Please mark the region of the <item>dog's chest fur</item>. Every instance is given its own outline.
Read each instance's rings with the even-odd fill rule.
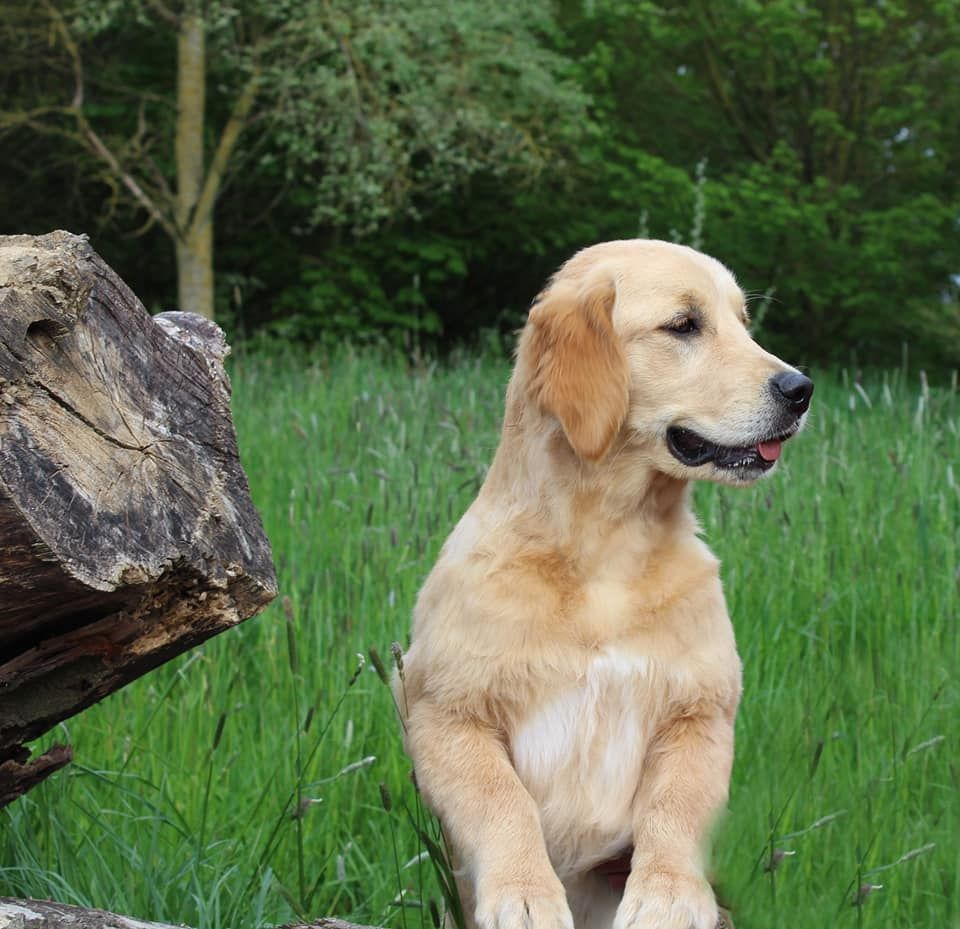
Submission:
[[[732,636],[718,584],[714,583],[715,560],[705,558],[697,567],[692,556],[662,570],[673,578],[705,572],[692,593],[678,600],[669,596],[670,583],[657,583],[655,599],[638,598],[620,574],[614,558],[584,586],[580,609],[569,619],[568,634],[575,630],[582,645],[572,651],[577,657],[565,672],[537,690],[537,699],[509,733],[512,758],[520,779],[539,806],[544,836],[553,864],[562,878],[580,873],[624,851],[631,844],[633,807],[648,750],[659,729],[686,706],[724,686],[717,670],[737,665]]]
[[[622,851],[630,844],[631,826],[630,809],[657,714],[651,662],[643,656],[606,649],[590,660],[581,676],[549,698],[516,728],[511,740],[512,759],[522,781],[540,808],[544,835],[553,863],[561,877],[580,872]]]

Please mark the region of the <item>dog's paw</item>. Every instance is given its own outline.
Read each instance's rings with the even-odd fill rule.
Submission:
[[[492,892],[478,893],[476,920],[479,929],[573,929],[573,919],[562,884],[555,877],[552,881],[536,882],[513,882],[499,885]]]
[[[652,869],[631,873],[613,924],[613,929],[714,929],[718,926],[719,912],[712,890],[706,880],[696,874]]]

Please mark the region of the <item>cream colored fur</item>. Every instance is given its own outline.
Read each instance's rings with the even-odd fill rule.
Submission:
[[[725,803],[733,754],[733,725],[741,688],[740,664],[714,558],[700,538],[687,502],[691,478],[733,479],[712,465],[689,469],[671,455],[665,442],[666,427],[680,424],[731,446],[760,433],[772,417],[768,380],[789,367],[760,348],[747,333],[743,294],[723,265],[686,247],[639,240],[601,244],[582,251],[565,265],[539,297],[521,336],[499,447],[481,492],[448,539],[418,598],[400,705],[405,708],[406,742],[423,796],[441,818],[455,853],[467,916],[484,929],[713,929],[718,911],[703,869],[702,852],[712,822]],[[592,868],[632,848],[631,872],[622,896]],[[693,339],[680,338],[663,327],[695,305],[704,329]]]

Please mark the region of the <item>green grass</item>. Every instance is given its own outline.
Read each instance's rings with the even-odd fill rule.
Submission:
[[[0,894],[44,896],[207,929],[241,929],[326,914],[410,929],[431,923],[418,899],[440,899],[427,862],[408,863],[421,850],[403,806],[418,817],[390,697],[369,662],[357,676],[358,656],[373,645],[388,659],[391,641],[405,641],[414,596],[448,530],[474,495],[497,441],[507,363],[464,356],[441,367],[415,369],[346,353],[328,363],[311,365],[281,356],[241,359],[234,364],[235,414],[245,466],[274,548],[282,596],[265,614],[150,675],[60,728],[75,747],[76,763],[0,814]],[[954,388],[922,392],[919,381],[897,372],[859,387],[820,375],[810,423],[773,479],[749,490],[698,487],[695,501],[709,542],[723,560],[723,578],[746,668],[729,815],[717,830],[713,869],[741,928],[960,927],[960,774],[958,770],[960,619],[960,400]],[[856,907],[851,902],[862,884],[882,884]],[[408,907],[396,907],[399,873]],[[385,811],[379,784],[386,784],[392,810]]]

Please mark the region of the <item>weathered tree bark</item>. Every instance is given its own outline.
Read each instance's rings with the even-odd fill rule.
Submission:
[[[58,231],[46,236],[0,236],[0,806],[33,780],[69,759],[61,753],[26,764],[25,743],[154,667],[261,610],[277,593],[270,549],[241,468],[229,407],[230,386],[222,365],[228,349],[219,328],[194,314],[168,313],[154,318],[82,238]]]
[[[183,927],[154,922],[148,922],[114,914],[101,910],[80,908],[51,902],[0,897],[0,929],[183,929]],[[291,924],[280,929],[373,929],[335,918],[319,918],[309,924]],[[732,919],[723,910],[716,929],[733,929]]]
[[[144,921],[99,910],[82,908],[44,901],[26,900],[0,897],[0,929],[183,929],[169,924]],[[307,924],[288,925],[282,929],[372,929],[334,918],[322,918]]]

